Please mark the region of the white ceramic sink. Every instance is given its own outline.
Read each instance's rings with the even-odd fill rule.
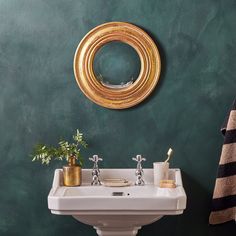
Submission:
[[[48,197],[48,206],[53,214],[64,215],[71,215],[78,220],[86,224],[92,225],[97,231],[98,235],[103,236],[115,235],[124,236],[136,235],[141,226],[154,222],[165,215],[175,215],[182,214],[186,206],[186,195],[182,185],[181,173],[179,169],[169,169],[169,178],[175,180],[177,185],[176,189],[160,188],[153,185],[153,169],[144,169],[144,179],[146,184],[143,186],[137,186],[133,185],[125,187],[116,187],[94,186],[90,186],[92,169],[84,169],[82,172],[82,185],[78,187],[67,187],[63,186],[63,170],[57,169],[54,176],[53,185]],[[135,169],[100,169],[101,173],[101,180],[109,178],[124,178],[134,183],[135,181]],[[114,196],[114,194],[119,196]]]

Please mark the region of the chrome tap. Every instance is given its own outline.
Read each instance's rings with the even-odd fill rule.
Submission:
[[[98,157],[98,155],[93,155],[93,157],[88,159],[91,160],[93,162],[94,162],[92,173],[92,180],[91,185],[101,185],[100,178],[99,180],[100,172],[98,165],[98,161],[102,161],[103,159]]]
[[[137,167],[135,173],[135,174],[137,177],[135,184],[135,185],[139,185],[140,186],[145,184],[144,180],[143,179],[143,173],[144,175],[143,169],[141,163],[142,161],[146,161],[147,160],[140,155],[136,155],[136,157],[131,159],[137,162]]]

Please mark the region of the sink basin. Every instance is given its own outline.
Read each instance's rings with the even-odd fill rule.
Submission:
[[[65,215],[71,215],[79,221],[91,225],[97,230],[97,234],[101,236],[120,235],[129,236],[136,235],[141,226],[155,222],[165,215],[175,215],[182,214],[186,206],[186,195],[182,184],[181,173],[179,169],[169,169],[169,179],[175,180],[177,187],[173,189],[167,188],[160,188],[153,185],[153,169],[144,169],[144,174],[145,186],[136,186],[132,183],[130,186],[122,187],[90,186],[92,170],[88,169],[82,170],[82,185],[77,187],[69,187],[63,186],[63,173],[61,169],[56,169],[54,176],[53,185],[48,197],[48,206],[52,214]],[[135,169],[100,169],[101,173],[101,180],[109,178],[124,178],[134,183],[135,181]]]

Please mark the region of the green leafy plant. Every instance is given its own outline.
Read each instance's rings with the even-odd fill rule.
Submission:
[[[57,147],[49,146],[47,146],[43,144],[39,144],[34,147],[33,155],[32,161],[39,161],[43,164],[49,165],[52,159],[53,160],[62,160],[66,159],[68,162],[68,158],[72,156],[76,158],[78,161],[80,166],[84,165],[83,164],[83,159],[80,152],[81,148],[81,147],[86,148],[87,148],[88,144],[86,142],[83,138],[83,134],[79,132],[77,128],[76,133],[73,137],[74,142],[70,143],[68,141],[62,140],[59,142]]]

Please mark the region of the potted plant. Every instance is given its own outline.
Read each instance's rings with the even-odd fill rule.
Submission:
[[[85,148],[87,147],[87,143],[86,142],[83,138],[83,134],[79,132],[77,128],[76,133],[73,137],[74,142],[70,143],[68,141],[62,140],[57,144],[59,145],[55,147],[53,146],[48,146],[43,144],[39,144],[35,146],[33,153],[33,156],[32,161],[39,161],[43,164],[49,165],[52,160],[64,160],[68,161],[68,165],[67,166],[63,166],[64,185],[69,186],[77,186],[81,184],[81,168],[83,164],[83,159],[80,152],[81,148]],[[79,164],[75,163],[78,162]]]

